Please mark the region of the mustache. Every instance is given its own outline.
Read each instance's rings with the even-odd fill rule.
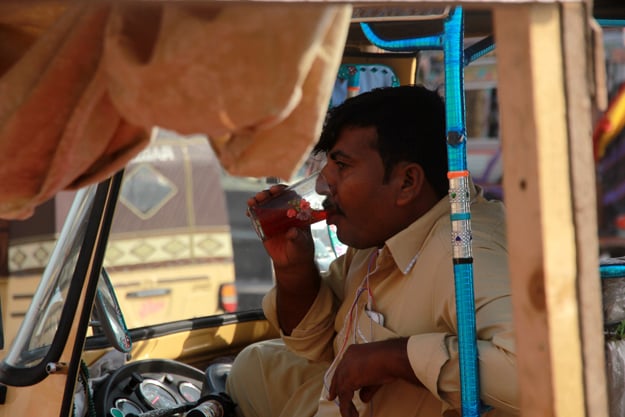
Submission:
[[[337,203],[332,199],[328,197],[325,198],[322,203],[323,209],[329,212],[340,214],[344,214],[343,213],[341,209]]]

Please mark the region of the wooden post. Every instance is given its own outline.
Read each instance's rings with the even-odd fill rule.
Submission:
[[[578,275],[577,279],[582,347],[583,379],[586,403],[586,415],[591,416],[608,416],[608,404],[606,378],[605,345],[604,340],[601,283],[598,267],[598,226],[595,167],[591,134],[593,127],[593,98],[600,106],[606,95],[605,91],[606,87],[604,74],[595,74],[596,70],[605,71],[604,60],[597,63],[591,59],[604,55],[592,50],[594,43],[594,35],[590,26],[588,3],[562,3],[563,42],[567,115],[570,151],[571,179],[574,192],[572,196]],[[598,80],[601,85],[594,85]]]
[[[0,219],[0,277],[8,277],[9,273],[9,263],[8,259],[9,247],[9,220]]]
[[[563,5],[539,3],[499,6],[494,9],[504,165],[504,178],[517,349],[522,416],[592,416],[607,415],[601,324],[597,251],[596,213],[594,203],[594,166],[590,158],[591,144],[588,65],[584,41],[570,37],[569,30],[584,30],[587,21],[581,3],[570,4],[564,36],[562,31]],[[590,390],[602,392],[590,399]],[[598,385],[586,388],[590,382]],[[583,49],[575,53],[575,47]]]

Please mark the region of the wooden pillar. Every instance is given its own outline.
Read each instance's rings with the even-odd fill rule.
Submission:
[[[521,404],[523,416],[607,416],[600,291],[599,287],[595,196],[591,144],[587,42],[582,41],[585,31],[577,35],[568,32],[585,30],[587,19],[581,2],[567,5],[568,11],[563,13],[563,5],[538,3],[500,6],[495,9],[495,26],[504,166],[504,184],[506,203]],[[563,35],[561,27],[564,17],[567,25]]]
[[[593,62],[593,58],[604,56],[592,50],[592,46],[603,46],[594,44],[596,35],[589,24],[588,3],[562,3],[562,24],[566,29],[562,36],[565,73],[565,91],[568,98],[566,107],[570,150],[571,182],[574,191],[572,198],[576,248],[578,301],[582,346],[583,379],[586,404],[586,415],[593,416],[608,415],[607,403],[606,371],[601,284],[598,268],[598,225],[595,166],[593,154],[592,140],[594,101],[601,107],[606,99],[606,81],[605,74],[596,74],[595,71],[605,71],[605,61]]]
[[[0,277],[8,277],[9,273],[8,263],[9,243],[9,220],[0,219]]]

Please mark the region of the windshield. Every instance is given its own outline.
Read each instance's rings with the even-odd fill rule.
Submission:
[[[92,207],[96,190],[95,185],[79,191],[67,217],[72,221],[66,222],[62,230],[58,243],[53,251],[40,283],[13,344],[4,361],[8,365],[15,367],[32,367],[38,365],[47,353],[58,328],[63,308],[67,299],[68,292],[87,227],[87,219]]]
[[[167,322],[260,308],[263,295],[273,286],[274,276],[270,260],[247,215],[247,200],[257,192],[277,182],[291,183],[307,173],[305,166],[292,179],[238,177],[227,174],[219,162],[206,137],[202,135],[183,136],[171,131],[155,129],[151,144],[128,164],[125,171],[104,261],[128,328],[135,328]],[[326,271],[331,261],[336,257],[327,226],[318,223],[313,231],[318,241],[318,263],[322,271]]]

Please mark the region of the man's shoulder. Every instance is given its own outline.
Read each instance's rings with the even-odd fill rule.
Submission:
[[[470,205],[470,224],[473,240],[481,240],[494,241],[505,240],[506,228],[505,207],[501,201],[491,200],[487,200],[483,198],[479,198]],[[452,229],[450,212],[447,212],[433,223],[429,234],[429,238],[425,241],[430,245],[442,245],[442,248],[451,247],[450,237]]]
[[[474,224],[478,224],[489,225],[497,227],[505,227],[505,208],[503,202],[496,200],[487,200],[482,198],[475,202],[477,203],[471,205],[471,218]]]

